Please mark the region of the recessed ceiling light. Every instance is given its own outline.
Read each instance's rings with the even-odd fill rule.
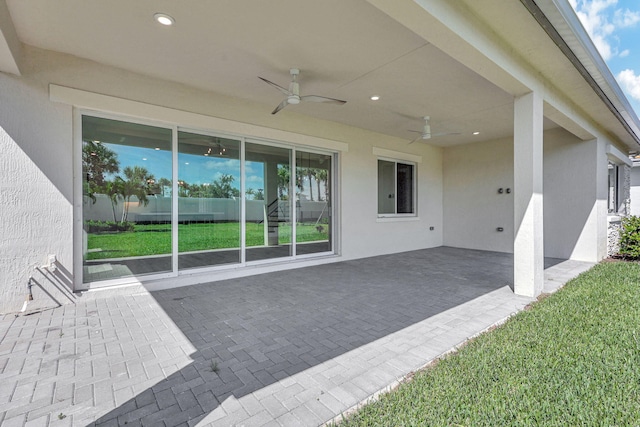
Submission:
[[[374,101],[376,101],[380,99],[380,96],[374,95],[375,96],[371,96],[370,99]]]
[[[157,13],[155,14],[154,15],[154,19],[159,23],[166,26],[170,26],[174,24],[175,22],[174,18],[166,14],[162,13]]]
[[[481,133],[479,131],[475,131],[474,133],[473,131],[473,135],[478,135]]]
[[[143,157],[142,160],[145,161],[148,159]]]
[[[189,162],[185,162],[185,165],[189,165]]]

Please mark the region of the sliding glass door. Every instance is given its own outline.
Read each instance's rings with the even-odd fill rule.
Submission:
[[[82,121],[83,252],[83,281],[88,282],[172,271],[172,230],[171,226],[172,208],[172,129],[87,116],[83,116]]]
[[[190,132],[178,131],[178,246],[179,250],[178,267],[183,269],[241,262],[240,223],[240,141],[232,139]]]
[[[332,166],[331,155],[314,153],[296,150],[296,216],[297,220],[296,227],[296,254],[301,255],[332,251],[331,238],[332,234],[331,219],[331,188]]]
[[[246,234],[245,241],[247,262],[291,256],[293,254],[291,242],[292,228],[291,195],[291,156],[292,150],[284,148],[254,143],[245,143],[245,174],[246,178],[245,191],[246,214],[245,221]]]
[[[82,151],[83,227],[82,231],[83,281],[89,283],[109,280],[113,283],[124,283],[126,277],[176,275],[182,271],[220,266],[244,265],[331,252],[333,248],[332,205],[333,153],[299,150],[294,146],[228,136],[167,126],[160,126],[82,115]]]

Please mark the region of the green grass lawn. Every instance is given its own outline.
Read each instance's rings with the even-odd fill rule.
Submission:
[[[160,224],[140,225],[136,224],[134,231],[114,233],[88,233],[88,249],[101,249],[95,252],[90,252],[86,255],[88,260],[161,254],[171,254],[171,224]],[[235,248],[240,247],[240,228],[238,223],[196,223],[194,224],[179,224],[179,252],[186,252],[212,249]],[[322,223],[320,232],[315,224],[297,224],[297,243],[318,241],[328,239],[328,225]],[[259,246],[264,244],[264,224],[246,223],[246,230],[247,246]],[[279,230],[279,244],[286,244],[291,242],[291,226],[281,223]]]
[[[532,309],[519,313],[502,326],[473,340],[456,354],[447,357],[416,375],[393,392],[383,395],[379,401],[368,405],[342,422],[341,427],[356,426],[640,426],[640,267],[638,263],[612,262],[600,264],[572,281],[557,293],[535,304]]]

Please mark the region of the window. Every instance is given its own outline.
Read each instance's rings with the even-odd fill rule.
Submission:
[[[619,203],[620,181],[621,183],[620,174],[621,168],[615,163],[609,162],[608,167],[608,213],[617,213],[619,210]]]
[[[382,217],[394,215],[415,215],[415,165],[411,164],[387,160],[378,160],[378,215]]]
[[[83,218],[83,281],[88,282],[149,274],[166,273],[172,271],[172,129],[87,116],[82,116]]]
[[[117,280],[141,276],[172,277],[187,270],[256,263],[272,260],[331,254],[333,250],[333,209],[331,201],[335,156],[332,152],[300,150],[294,145],[233,136],[166,126],[82,115],[82,150],[83,228],[82,233],[83,281],[87,283]]]

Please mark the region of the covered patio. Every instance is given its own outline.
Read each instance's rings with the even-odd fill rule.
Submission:
[[[440,247],[252,276],[154,292],[139,286],[88,292],[74,297],[77,303],[23,317],[6,316],[0,321],[2,382],[0,423],[50,421],[60,412],[73,425],[124,425],[184,425],[321,425],[375,395],[459,344],[524,308],[533,300],[513,293],[513,255],[503,253]],[[546,258],[545,263],[545,292],[551,292],[593,264]]]

